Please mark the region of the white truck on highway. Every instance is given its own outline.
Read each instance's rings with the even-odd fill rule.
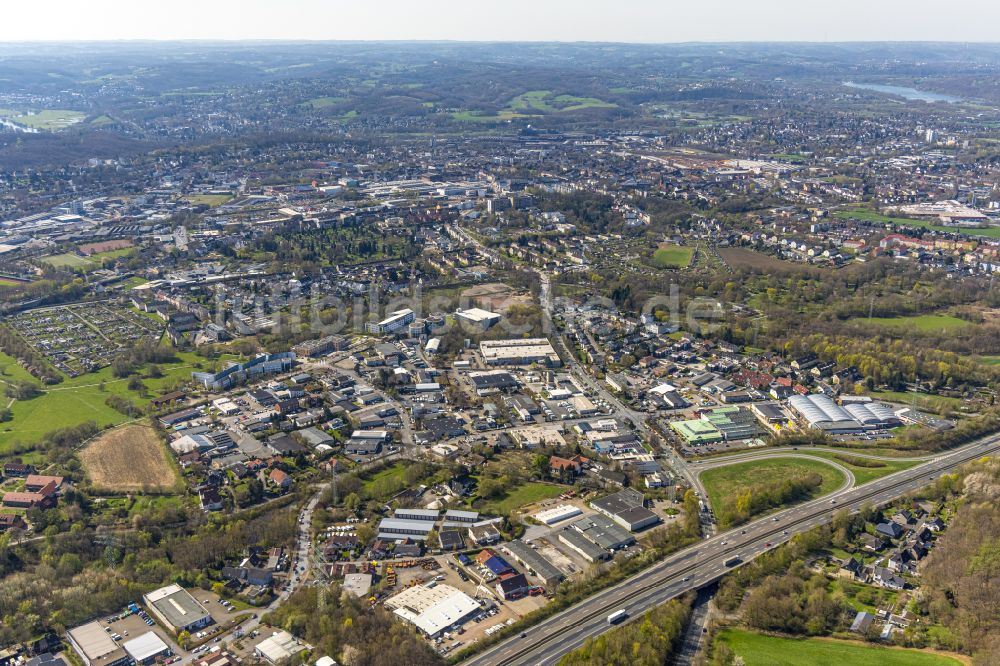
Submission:
[[[607,618],[607,624],[612,625],[618,623],[625,619],[629,615],[625,609],[620,609],[610,614]]]

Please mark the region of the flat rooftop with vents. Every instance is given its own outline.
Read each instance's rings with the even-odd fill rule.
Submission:
[[[97,620],[70,630],[66,633],[70,644],[86,666],[120,666],[131,663],[132,659],[127,652],[112,639],[110,635]]]
[[[145,602],[150,611],[168,627],[175,632],[196,630],[212,624],[214,620],[205,608],[189,593],[179,585],[173,584],[151,592],[144,596]]]

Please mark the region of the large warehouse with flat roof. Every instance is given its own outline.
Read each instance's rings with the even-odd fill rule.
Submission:
[[[462,623],[471,615],[481,610],[480,604],[460,590],[445,584],[440,584],[435,586],[413,586],[386,600],[385,606],[393,610],[396,615],[411,623],[426,635],[433,638],[450,627]]]
[[[174,584],[159,589],[144,595],[145,604],[154,615],[169,628],[177,633],[185,630],[193,631],[212,624],[214,620],[204,607],[189,593],[179,585]]]
[[[553,366],[561,366],[561,360],[549,341],[545,338],[530,338],[526,339],[519,339],[484,341],[480,342],[480,352],[486,365],[529,365],[536,362],[544,365]]]
[[[123,666],[132,662],[132,657],[112,639],[110,635],[97,620],[70,630],[67,633],[70,644],[86,666]]]

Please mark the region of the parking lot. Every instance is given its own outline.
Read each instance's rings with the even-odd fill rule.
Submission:
[[[120,643],[152,631],[174,650],[178,650],[178,646],[169,632],[157,624],[150,625],[138,614],[133,613],[126,615],[108,616],[102,624],[108,629],[113,638],[117,635],[121,637]]]

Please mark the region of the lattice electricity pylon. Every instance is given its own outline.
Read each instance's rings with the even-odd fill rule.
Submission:
[[[125,545],[123,540],[115,534],[99,534],[94,537],[94,542],[105,547],[105,555],[109,568],[115,569],[120,559],[124,558]]]

